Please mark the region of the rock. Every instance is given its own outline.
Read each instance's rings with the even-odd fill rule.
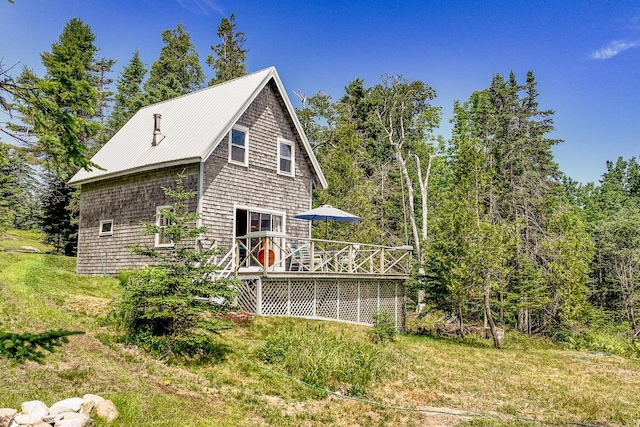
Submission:
[[[0,411],[0,427],[8,427],[11,422],[18,411],[12,408],[1,408]]]
[[[99,402],[96,406],[96,415],[101,418],[105,419],[107,422],[111,422],[118,418],[119,414],[117,408],[111,400],[106,400]]]
[[[44,421],[40,421],[30,426],[33,427],[51,427],[51,423],[48,423]]]
[[[86,420],[78,419],[65,419],[58,421],[54,424],[54,427],[93,427],[95,422],[91,419],[87,418]]]
[[[100,402],[105,400],[104,398],[98,395],[92,394],[85,394],[82,399],[86,402],[89,401],[93,401],[96,405]]]
[[[54,403],[51,407],[51,409],[58,407],[70,408],[72,410],[76,412],[78,412],[80,409],[84,399],[77,397],[74,398],[71,398],[67,399]]]
[[[49,416],[55,416],[61,413],[68,412],[75,412],[73,409],[65,406],[57,406],[53,405],[49,410]]]
[[[37,415],[26,414],[22,414],[22,413],[17,415],[13,418],[13,422],[14,422],[19,425],[30,425],[37,422],[41,421],[41,417],[36,414]]]
[[[82,414],[89,416],[91,415],[91,413],[96,405],[96,403],[92,400],[83,400],[79,413]]]
[[[36,400],[32,401],[22,402],[21,409],[23,414],[31,415],[38,420],[47,415],[48,413],[48,409],[47,405],[43,402]]]

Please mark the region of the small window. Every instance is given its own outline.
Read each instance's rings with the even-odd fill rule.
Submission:
[[[234,126],[229,135],[229,162],[239,164],[246,166],[248,165],[248,129],[244,127]]]
[[[113,220],[102,220],[104,221],[100,221],[99,230],[99,236],[112,236],[113,234]]]
[[[155,234],[155,247],[169,247],[173,246],[173,242],[171,241],[169,237],[164,234],[164,230],[167,226],[171,224],[171,220],[162,212],[164,211],[171,210],[173,206],[159,206],[156,210],[156,224],[159,228],[159,233]]]
[[[278,173],[293,176],[294,174],[294,145],[292,142],[280,139],[278,141]]]

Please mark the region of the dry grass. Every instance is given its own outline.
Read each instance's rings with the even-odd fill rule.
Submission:
[[[267,369],[259,362],[256,354],[266,337],[282,328],[305,328],[309,321],[280,318],[257,318],[253,324],[225,331],[219,337],[220,346],[228,351],[220,360],[205,364],[169,366],[117,341],[118,331],[103,322],[111,297],[119,293],[115,279],[80,278],[71,272],[75,263],[69,258],[39,255],[0,253],[0,323],[5,330],[20,332],[59,328],[85,330],[87,335],[69,337],[71,341],[39,364],[29,362],[21,365],[0,358],[0,406],[19,408],[21,401],[39,399],[49,404],[64,398],[91,392],[101,394],[115,401],[122,415],[112,426],[368,426],[372,425],[433,426],[467,425],[472,426],[563,425],[569,422],[615,426],[640,425],[640,362],[619,357],[560,350],[548,344],[517,344],[500,351],[490,348],[489,343],[479,339],[467,344],[416,336],[401,336],[385,349],[394,357],[384,377],[372,384],[368,399],[413,410],[400,410],[332,396],[320,397],[316,391]],[[328,322],[325,327],[337,334],[366,335],[366,328]],[[464,417],[466,413],[483,417]]]

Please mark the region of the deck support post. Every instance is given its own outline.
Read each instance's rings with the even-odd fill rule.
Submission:
[[[261,315],[262,315],[262,280],[258,277],[256,284],[256,314]]]

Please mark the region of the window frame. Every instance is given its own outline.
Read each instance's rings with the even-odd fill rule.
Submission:
[[[249,164],[249,129],[243,126],[239,125],[234,125],[228,134],[228,162],[234,164],[247,167]],[[244,133],[244,161],[240,162],[232,158],[233,151],[233,147],[240,147],[233,144],[233,130]]]
[[[174,206],[170,205],[156,206],[156,226],[162,229],[166,228],[169,223],[166,225],[161,225],[162,214],[161,213],[162,210],[172,210]],[[155,243],[155,247],[160,248],[167,248],[175,246],[173,240],[168,243],[161,243],[161,233],[157,233],[154,235]]]
[[[282,138],[277,138],[277,168],[278,174],[285,176],[291,177],[295,177],[295,142]],[[289,145],[291,153],[291,158],[283,157],[281,151],[281,144]],[[290,166],[291,170],[289,172],[281,170],[281,160],[287,160],[290,162]]]
[[[113,236],[113,219],[109,219],[111,220],[101,220],[99,224],[99,237]],[[103,231],[103,226],[107,224],[111,224],[110,225],[109,231]]]

